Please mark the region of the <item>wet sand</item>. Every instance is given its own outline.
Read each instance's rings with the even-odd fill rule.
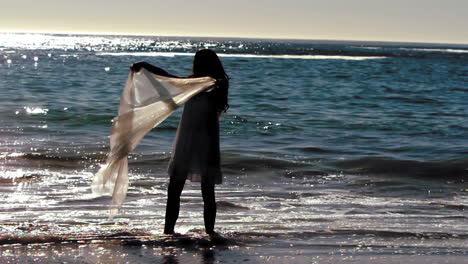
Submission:
[[[281,239],[249,234],[223,233],[221,237],[211,238],[199,232],[176,236],[135,234],[125,232],[104,236],[60,237],[48,237],[36,238],[26,236],[20,239],[6,238],[1,238],[0,257],[0,263],[425,263],[466,263],[467,252],[462,248],[457,252],[453,247],[449,254],[442,248],[424,246],[423,240],[419,246],[378,246],[374,245],[337,243],[332,234],[327,238],[318,238],[312,246],[310,241],[303,243],[296,238]]]

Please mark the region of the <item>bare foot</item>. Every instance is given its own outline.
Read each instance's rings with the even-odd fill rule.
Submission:
[[[227,239],[220,235],[219,233],[215,232],[210,232],[212,233],[208,234],[212,243],[219,245],[221,245],[226,244],[227,240]]]
[[[172,232],[170,233],[163,233],[163,235],[174,237],[177,237],[184,236],[180,233]]]
[[[209,237],[213,239],[214,238],[222,238],[222,236],[218,233],[214,231],[213,231],[209,233],[208,232]]]

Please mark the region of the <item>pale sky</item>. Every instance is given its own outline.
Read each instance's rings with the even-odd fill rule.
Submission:
[[[21,0],[0,0],[1,11],[0,20],[0,31],[78,32],[173,36],[239,37],[262,38],[277,38],[390,41],[427,42],[468,44],[468,0],[279,0],[204,0],[200,1],[186,0],[170,0],[166,1],[154,0]]]

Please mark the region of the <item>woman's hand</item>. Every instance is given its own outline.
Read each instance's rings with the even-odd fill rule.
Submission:
[[[204,91],[206,92],[210,92],[220,87],[220,85],[225,81],[221,79],[215,79],[215,83],[206,90]]]
[[[225,87],[226,83],[226,79],[215,79],[215,88]]]
[[[140,62],[133,63],[130,67],[130,70],[134,72],[138,72],[148,64],[147,62],[142,61]]]
[[[168,73],[164,70],[149,63],[142,61],[141,62],[137,62],[135,63],[130,66],[130,70],[136,73],[137,72],[138,72],[143,68],[152,73],[158,75],[175,78],[180,78],[176,76]]]

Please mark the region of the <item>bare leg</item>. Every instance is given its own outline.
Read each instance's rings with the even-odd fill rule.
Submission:
[[[167,234],[173,234],[175,225],[179,215],[180,205],[180,198],[185,182],[186,181],[178,181],[171,179],[168,188],[168,194],[166,210],[165,222],[164,233]]]
[[[203,181],[201,185],[202,189],[202,193],[204,204],[204,217],[205,229],[207,234],[211,234],[214,233],[214,229],[216,214],[215,188],[214,184],[203,183]]]

